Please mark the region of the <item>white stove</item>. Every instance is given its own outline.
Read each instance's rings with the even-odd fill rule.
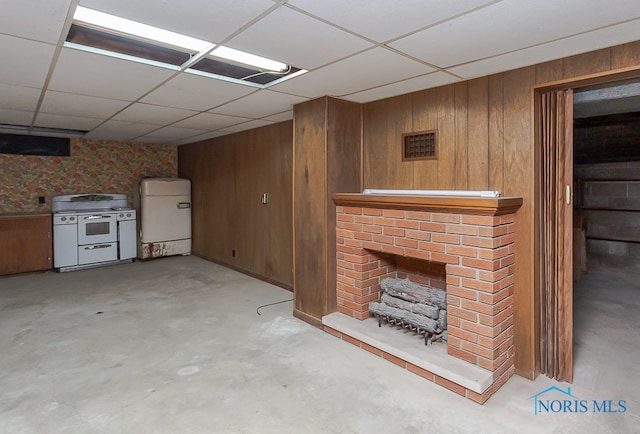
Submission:
[[[132,261],[136,254],[136,211],[128,207],[127,196],[123,194],[77,194],[54,196],[52,200],[53,222],[54,268],[62,272]]]

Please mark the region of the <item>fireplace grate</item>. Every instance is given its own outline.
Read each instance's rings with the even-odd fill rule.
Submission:
[[[424,335],[424,339],[425,345],[432,344],[435,342],[447,342],[447,330],[437,333],[423,329],[401,319],[387,315],[375,313],[374,315],[378,320],[378,327],[381,327],[383,322],[395,326],[397,326],[408,329],[415,332],[419,335]]]

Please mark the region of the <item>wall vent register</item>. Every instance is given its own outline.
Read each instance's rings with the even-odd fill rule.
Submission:
[[[435,130],[428,131],[406,133],[402,135],[402,157],[403,161],[407,161],[429,159],[437,159],[437,134]]]

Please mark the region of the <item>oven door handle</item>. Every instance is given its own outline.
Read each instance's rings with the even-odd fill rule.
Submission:
[[[84,217],[84,220],[105,219],[108,219],[113,217],[110,215],[90,215],[92,216],[88,216]]]
[[[111,244],[100,244],[96,245],[88,246],[84,247],[85,250],[91,250],[107,248],[111,247]]]

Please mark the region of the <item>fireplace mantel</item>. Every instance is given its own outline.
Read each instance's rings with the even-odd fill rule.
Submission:
[[[370,208],[397,209],[419,211],[430,211],[462,214],[495,216],[514,213],[522,204],[522,197],[500,197],[496,198],[466,197],[427,196],[411,195],[391,195],[348,193],[335,193],[333,197],[334,203],[339,206],[349,206]]]

